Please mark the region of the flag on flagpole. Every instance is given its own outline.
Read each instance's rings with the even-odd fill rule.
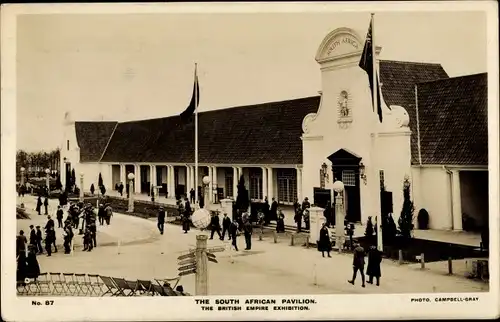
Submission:
[[[373,16],[372,16],[369,27],[360,62],[359,63],[359,67],[365,71],[368,75],[373,104],[372,108],[375,112],[375,106],[376,104],[377,113],[379,117],[379,121],[382,122],[382,115],[381,102],[379,90],[379,81],[377,75],[374,53],[375,52],[373,32]]]
[[[181,120],[184,124],[190,121],[192,116],[195,112],[199,104],[199,88],[197,72],[197,68],[195,66],[194,82],[192,95],[191,100],[188,106],[180,115]]]

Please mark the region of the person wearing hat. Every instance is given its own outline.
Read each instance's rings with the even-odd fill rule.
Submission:
[[[303,202],[302,205],[302,209],[303,211],[308,208],[310,208],[310,203],[308,199],[308,197],[305,197]]]
[[[29,226],[30,230],[30,236],[29,241],[30,246],[35,246],[36,248],[37,243],[37,239],[36,232],[33,224]]]
[[[353,274],[352,279],[347,281],[351,284],[354,285],[357,273],[359,270],[362,280],[362,287],[365,287],[365,277],[364,272],[365,258],[364,260],[365,255],[365,251],[363,247],[357,242],[356,242],[354,246],[355,246],[353,254]]]
[[[105,213],[104,204],[100,204],[99,207],[98,212],[98,216],[99,224],[102,226],[104,223]]]
[[[37,226],[36,227],[36,242],[37,250],[39,254],[43,254],[42,242],[43,238],[42,232],[39,225]]]
[[[222,223],[223,228],[222,229],[222,235],[221,240],[224,240],[226,232],[228,233],[228,237],[229,241],[231,239],[231,235],[230,231],[231,221],[229,217],[228,218],[227,213],[224,213],[224,215]]]
[[[211,231],[210,240],[212,240],[215,232],[217,232],[217,236],[218,235],[220,240],[222,240],[220,222],[218,214],[218,212],[214,212],[216,213],[212,215],[210,224],[211,228]]]
[[[56,216],[58,223],[58,228],[63,228],[63,210],[59,204],[57,209]]]
[[[165,211],[163,207],[161,207],[159,208],[158,217],[158,221],[157,226],[159,230],[161,235],[163,235],[164,231],[165,215]]]

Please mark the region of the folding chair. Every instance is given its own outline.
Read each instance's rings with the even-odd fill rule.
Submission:
[[[149,281],[143,280],[138,280],[138,283],[142,289],[142,294],[150,295],[154,296],[155,292],[154,293],[152,282],[148,280]]]
[[[51,283],[53,287],[53,293],[61,295],[64,294],[65,290],[65,285],[63,281],[60,273],[49,273]]]
[[[86,296],[91,295],[91,283],[89,279],[88,281],[86,274],[76,273],[75,272],[74,277],[74,278],[77,284],[80,296],[81,295],[82,295]]]
[[[152,287],[155,295],[163,296],[167,296],[167,295],[163,287],[159,285],[153,284],[152,283]]]
[[[121,289],[119,289],[112,279],[112,278],[104,276],[100,276],[101,279],[108,290],[100,296],[104,296],[109,293],[112,295],[110,296],[118,296],[119,294],[123,294],[123,290],[122,292]]]
[[[51,293],[50,285],[51,283],[47,273],[46,272],[44,273],[40,273],[36,282],[38,284],[39,290],[41,295],[50,295]]]
[[[157,283],[161,285],[162,287],[165,283],[170,284],[172,284],[172,282],[176,282],[175,283],[172,288],[175,288],[178,284],[181,278],[181,276],[177,276],[179,277],[171,278],[155,279]]]
[[[17,291],[17,295],[21,296],[25,296],[28,295],[28,289],[26,287],[27,285],[23,282],[25,281],[17,281],[16,286]]]
[[[131,293],[133,293],[133,291],[126,282],[125,279],[121,278],[115,278],[111,277],[112,280],[120,291],[120,295],[125,296],[130,296]]]
[[[37,284],[35,279],[33,278],[27,278],[25,279],[30,281],[27,283],[26,284],[26,288],[29,296],[30,295],[40,295],[40,290],[38,285]]]
[[[167,296],[178,296],[177,294],[171,286],[170,284],[167,284],[163,286],[163,290],[164,289]]]
[[[142,292],[142,289],[138,281],[133,281],[125,280],[125,283],[129,286],[127,287],[131,290],[128,296],[134,296],[138,294],[139,296]]]
[[[74,273],[62,273],[67,290],[68,291],[70,295],[79,295],[80,291],[80,289],[78,283],[75,279],[74,277]]]
[[[90,285],[91,294],[96,294],[94,295],[101,296],[103,293],[103,287],[105,286],[101,281],[98,274],[88,274],[88,277],[91,284]]]

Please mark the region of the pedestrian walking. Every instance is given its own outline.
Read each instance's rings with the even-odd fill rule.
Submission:
[[[228,218],[227,213],[224,213],[223,217],[222,228],[222,236],[221,240],[224,240],[226,232],[228,233],[228,239],[231,240],[231,235],[230,231],[231,221],[229,217]]]
[[[29,226],[30,230],[30,236],[29,240],[30,246],[38,247],[37,246],[37,240],[36,231],[33,224]]]
[[[46,229],[45,242],[45,247],[47,254],[48,257],[50,257],[52,252],[51,247],[53,243],[52,240],[53,235],[47,230]]]
[[[71,225],[66,225],[66,226],[64,230],[64,242],[65,254],[70,254],[71,250],[71,245],[72,239],[74,235]]]
[[[56,214],[56,216],[58,223],[58,228],[63,228],[63,210],[59,204]]]
[[[366,274],[369,277],[368,282],[369,284],[373,284],[373,278],[375,277],[376,281],[376,285],[379,286],[380,284],[381,270],[380,266],[382,259],[382,253],[378,250],[376,246],[370,246],[369,250],[368,251],[368,262]]]
[[[55,225],[55,224],[53,220],[50,215],[46,218],[48,219],[45,227],[44,228],[45,230],[50,229],[54,229]]]
[[[45,197],[44,204],[45,211],[45,215],[48,215],[48,207],[49,203],[48,201],[48,197]]]
[[[221,228],[220,225],[220,221],[217,211],[216,213],[212,215],[210,224],[211,228],[211,234],[210,238],[212,241],[215,232],[217,232],[218,235],[220,240],[222,240],[221,231],[220,233]]]
[[[40,230],[40,226],[36,226],[36,245],[37,251],[39,254],[43,254],[42,242],[43,238],[42,231]]]
[[[16,255],[18,255],[21,253],[27,254],[26,253],[26,249],[27,239],[25,235],[24,237],[24,231],[22,230],[20,230],[19,234],[16,238]]]
[[[350,284],[354,285],[357,274],[358,270],[359,271],[362,279],[362,287],[365,287],[365,279],[364,270],[365,258],[364,260],[365,254],[365,250],[361,247],[359,243],[357,243],[353,246],[355,246],[353,256],[353,274],[352,279],[347,282],[352,283]]]
[[[42,203],[41,196],[39,196],[37,200],[36,210],[39,216],[40,214],[41,216],[41,211]]]
[[[285,217],[281,209],[278,210],[278,215],[276,228],[276,232],[279,233],[284,233],[285,231],[285,226],[284,219]]]
[[[230,236],[232,240],[232,246],[234,247],[236,251],[238,251],[237,242],[238,226],[238,222],[236,221],[232,221],[229,230]]]
[[[244,234],[245,238],[246,246],[245,250],[251,250],[251,237],[253,230],[252,224],[251,224],[249,220],[246,220],[244,224]]]
[[[110,225],[110,222],[111,218],[113,215],[112,209],[110,205],[108,203],[105,208],[105,216],[106,224],[109,225]]]
[[[88,251],[89,253],[92,249],[93,248],[91,234],[90,230],[88,228],[85,228],[83,236],[83,244],[84,246],[83,251]]]
[[[159,230],[161,235],[165,234],[164,233],[165,215],[165,211],[163,207],[160,207],[159,210],[158,217],[158,221],[157,226]]]
[[[366,224],[365,235],[366,238],[370,246],[373,245],[374,242],[373,237],[374,231],[374,227],[372,222],[372,218],[373,217],[369,216]]]
[[[302,230],[302,210],[299,208],[296,213],[295,216],[294,220],[295,220],[297,227],[297,233],[300,233]]]
[[[325,257],[325,252],[327,252],[328,257],[331,257],[330,254],[332,248],[331,245],[330,237],[328,229],[325,222],[324,224],[323,222],[322,228],[320,229],[319,236],[319,240],[317,241],[318,251],[322,252],[322,257]]]
[[[180,203],[180,209],[183,210],[182,223],[182,228],[184,231],[184,233],[187,233],[190,229],[190,225],[191,207],[188,198],[185,198],[185,203],[183,207],[182,208],[182,203]]]
[[[89,228],[91,235],[91,242],[93,243],[93,247],[97,247],[96,239],[97,231],[95,219],[92,219],[90,225],[89,224]]]
[[[104,224],[105,212],[104,204],[100,204],[98,210],[98,214],[97,214],[99,222],[100,225],[102,226]]]

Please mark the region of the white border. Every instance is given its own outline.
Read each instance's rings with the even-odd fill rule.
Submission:
[[[28,321],[129,320],[180,320],[277,319],[341,319],[456,318],[498,317],[500,304],[498,295],[499,277],[499,206],[498,202],[499,190],[498,65],[498,13],[497,1],[461,1],[457,2],[403,2],[295,3],[290,4],[276,3],[249,3],[135,4],[11,4],[1,6],[1,65],[2,97],[1,124],[2,170],[1,174],[2,226],[2,281],[1,285],[2,315],[4,320]],[[412,294],[382,295],[341,295],[301,296],[300,298],[316,298],[318,303],[311,306],[311,311],[305,312],[269,311],[264,313],[247,311],[231,312],[203,312],[194,302],[194,297],[158,298],[56,298],[57,305],[36,307],[31,305],[31,298],[17,298],[15,292],[15,263],[14,259],[15,220],[14,213],[16,194],[13,183],[15,179],[16,123],[16,19],[18,14],[65,13],[91,14],[102,13],[115,14],[138,13],[209,13],[306,12],[359,12],[458,11],[466,10],[484,11],[487,17],[489,130],[490,238],[491,249],[490,260],[490,292],[478,294],[456,294],[451,296],[477,296],[480,300],[476,302],[439,304],[409,303]],[[238,298],[244,301],[244,296],[225,296],[219,298]],[[261,298],[291,298],[288,296],[265,296]],[[441,294],[427,294],[432,300]],[[413,296],[427,296],[424,294],[414,294]]]

